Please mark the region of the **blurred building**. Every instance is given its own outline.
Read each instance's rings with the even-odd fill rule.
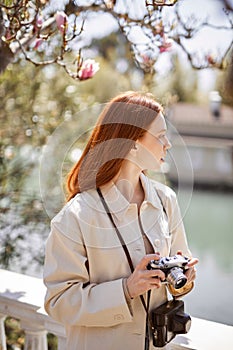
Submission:
[[[194,184],[209,186],[233,187],[233,108],[225,105],[221,105],[221,99],[217,92],[213,92],[210,104],[203,106],[185,103],[178,103],[173,105],[168,114],[168,122],[171,141],[173,146],[171,151],[172,155],[169,164],[169,169],[168,176],[171,181],[176,182],[180,180],[184,182],[194,181]],[[193,170],[193,180],[191,173]],[[191,163],[192,170],[189,163]]]

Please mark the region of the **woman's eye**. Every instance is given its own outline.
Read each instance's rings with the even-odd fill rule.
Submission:
[[[161,138],[162,138],[166,136],[165,134],[162,134],[158,137]]]

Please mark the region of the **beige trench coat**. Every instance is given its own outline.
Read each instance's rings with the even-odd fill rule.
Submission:
[[[47,293],[45,299],[45,309],[54,319],[65,325],[67,333],[67,345],[66,350],[144,350],[146,314],[139,297],[128,302],[124,293],[122,279],[129,276],[131,272],[123,249],[95,190],[90,190],[75,196],[55,217],[51,223],[51,232],[47,240],[44,273],[44,281],[47,288]],[[174,255],[180,249],[184,254],[190,255],[175,193],[169,188],[157,182],[152,181],[142,174],[141,179],[145,193],[145,199],[140,210],[140,216],[143,228],[155,251],[159,251],[162,256]],[[136,266],[146,253],[139,224],[136,204],[129,204],[113,184],[101,188],[104,196],[113,215],[114,220],[128,247],[134,266]],[[151,292],[150,309],[162,304],[167,298],[167,290],[165,285]],[[166,209],[169,221],[162,208],[161,199]]]

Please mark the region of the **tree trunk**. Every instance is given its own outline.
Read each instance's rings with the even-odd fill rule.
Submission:
[[[4,37],[5,31],[4,22],[2,12],[1,10],[0,15],[0,74],[5,71],[5,70],[10,62],[13,60],[14,56],[14,55],[7,44],[2,40],[3,35]]]

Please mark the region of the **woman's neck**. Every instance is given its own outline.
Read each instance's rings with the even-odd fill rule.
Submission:
[[[131,162],[124,160],[120,171],[117,175],[113,180],[118,189],[127,200],[131,203],[136,203],[139,208],[144,199],[144,192],[140,179],[141,169]]]

